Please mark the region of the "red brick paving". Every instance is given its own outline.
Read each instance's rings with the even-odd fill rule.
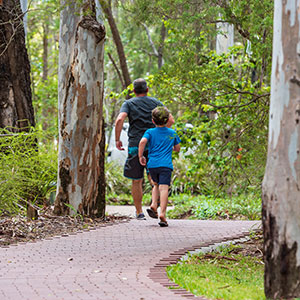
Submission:
[[[247,233],[255,223],[257,226],[260,222],[246,221],[213,221],[169,220],[169,227],[161,228],[157,225],[157,221],[149,219],[145,221],[132,220],[128,222],[67,236],[44,240],[33,243],[21,244],[0,249],[0,299],[7,300],[40,300],[44,299],[51,300],[76,299],[89,300],[148,300],[205,299],[200,297],[194,297],[183,289],[172,290],[167,286],[177,286],[170,283],[164,271],[165,267],[171,263],[176,263],[177,259],[186,252],[222,240],[237,238]]]

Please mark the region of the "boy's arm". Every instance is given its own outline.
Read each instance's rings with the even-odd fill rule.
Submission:
[[[180,143],[181,141],[178,135],[175,133],[175,139],[174,144],[175,144],[173,148],[173,151],[178,152],[180,151]]]
[[[173,147],[173,151],[178,152],[180,151],[180,144],[178,144]]]
[[[139,159],[141,165],[146,166],[146,159],[143,155],[145,147],[147,143],[147,139],[144,137],[143,137],[140,142],[139,145],[138,153]]]

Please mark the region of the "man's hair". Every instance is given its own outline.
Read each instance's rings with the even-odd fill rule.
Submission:
[[[134,80],[133,84],[134,90],[136,94],[140,94],[147,93],[147,89],[148,89],[146,80],[142,78],[137,78],[139,79]]]
[[[170,113],[168,109],[166,107],[162,106],[157,106],[152,112],[152,118],[155,124],[158,125],[163,125],[167,124],[167,123],[169,119]]]

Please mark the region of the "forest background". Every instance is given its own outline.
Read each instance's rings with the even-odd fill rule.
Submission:
[[[181,202],[195,196],[204,199],[226,199],[228,209],[231,199],[244,199],[234,202],[238,212],[250,218],[258,218],[260,214],[261,198],[261,186],[266,162],[268,113],[270,97],[270,82],[272,49],[273,1],[246,1],[212,1],[168,0],[162,1],[126,0],[120,1],[103,1],[107,34],[105,46],[105,101],[104,105],[106,129],[108,138],[121,105],[133,88],[125,83],[141,76],[148,80],[151,95],[159,99],[169,108],[176,119],[176,128],[182,140],[182,154],[176,158],[172,184],[172,195],[185,193],[185,198],[181,196]],[[27,157],[28,161],[24,164],[24,148],[28,143],[23,144],[21,155],[17,155],[21,140],[14,138],[13,160],[7,155],[1,159],[7,160],[1,176],[1,196],[6,202],[1,201],[1,209],[12,211],[22,208],[14,199],[29,199],[39,201],[53,195],[56,187],[57,171],[58,108],[57,101],[60,6],[57,0],[36,1],[29,2],[26,43],[31,65],[32,94],[36,120],[36,131],[25,138],[40,141],[39,155],[33,155],[35,150]],[[123,201],[130,193],[130,184],[122,175],[122,167],[106,163],[107,201]],[[218,25],[225,22],[234,25],[234,45],[228,53],[216,54],[216,36],[221,33]],[[119,61],[119,45],[115,43],[110,28],[112,19],[119,32],[128,70],[128,79],[122,72],[122,65]],[[228,210],[216,208],[213,213],[206,202],[202,200],[202,209],[197,211],[199,219],[214,216],[228,217]],[[192,124],[192,128],[185,125]]]

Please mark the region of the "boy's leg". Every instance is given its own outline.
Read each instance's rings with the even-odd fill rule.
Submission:
[[[153,182],[152,195],[152,201],[150,207],[155,211],[157,211],[158,204],[157,202],[159,195],[159,188],[157,183]]]
[[[147,173],[147,176],[150,184],[151,184],[153,190],[154,186],[154,182],[151,177],[150,173]],[[157,203],[157,207],[161,206],[160,205],[159,193],[157,193],[157,200],[156,198]],[[149,205],[150,207],[152,204],[152,198],[151,201]],[[153,192],[152,190],[152,194],[153,196]]]
[[[158,217],[157,211],[158,203],[157,201],[159,196],[159,192],[158,185],[157,181],[158,181],[157,175],[156,168],[150,168],[149,171],[150,176],[151,174],[152,189],[152,194],[150,208],[148,209],[147,210],[148,215],[152,218],[153,218],[157,219]]]
[[[161,184],[159,185],[160,203],[161,210],[160,213],[160,220],[164,222],[166,222],[166,211],[168,200],[168,194],[169,186],[165,184]]]

